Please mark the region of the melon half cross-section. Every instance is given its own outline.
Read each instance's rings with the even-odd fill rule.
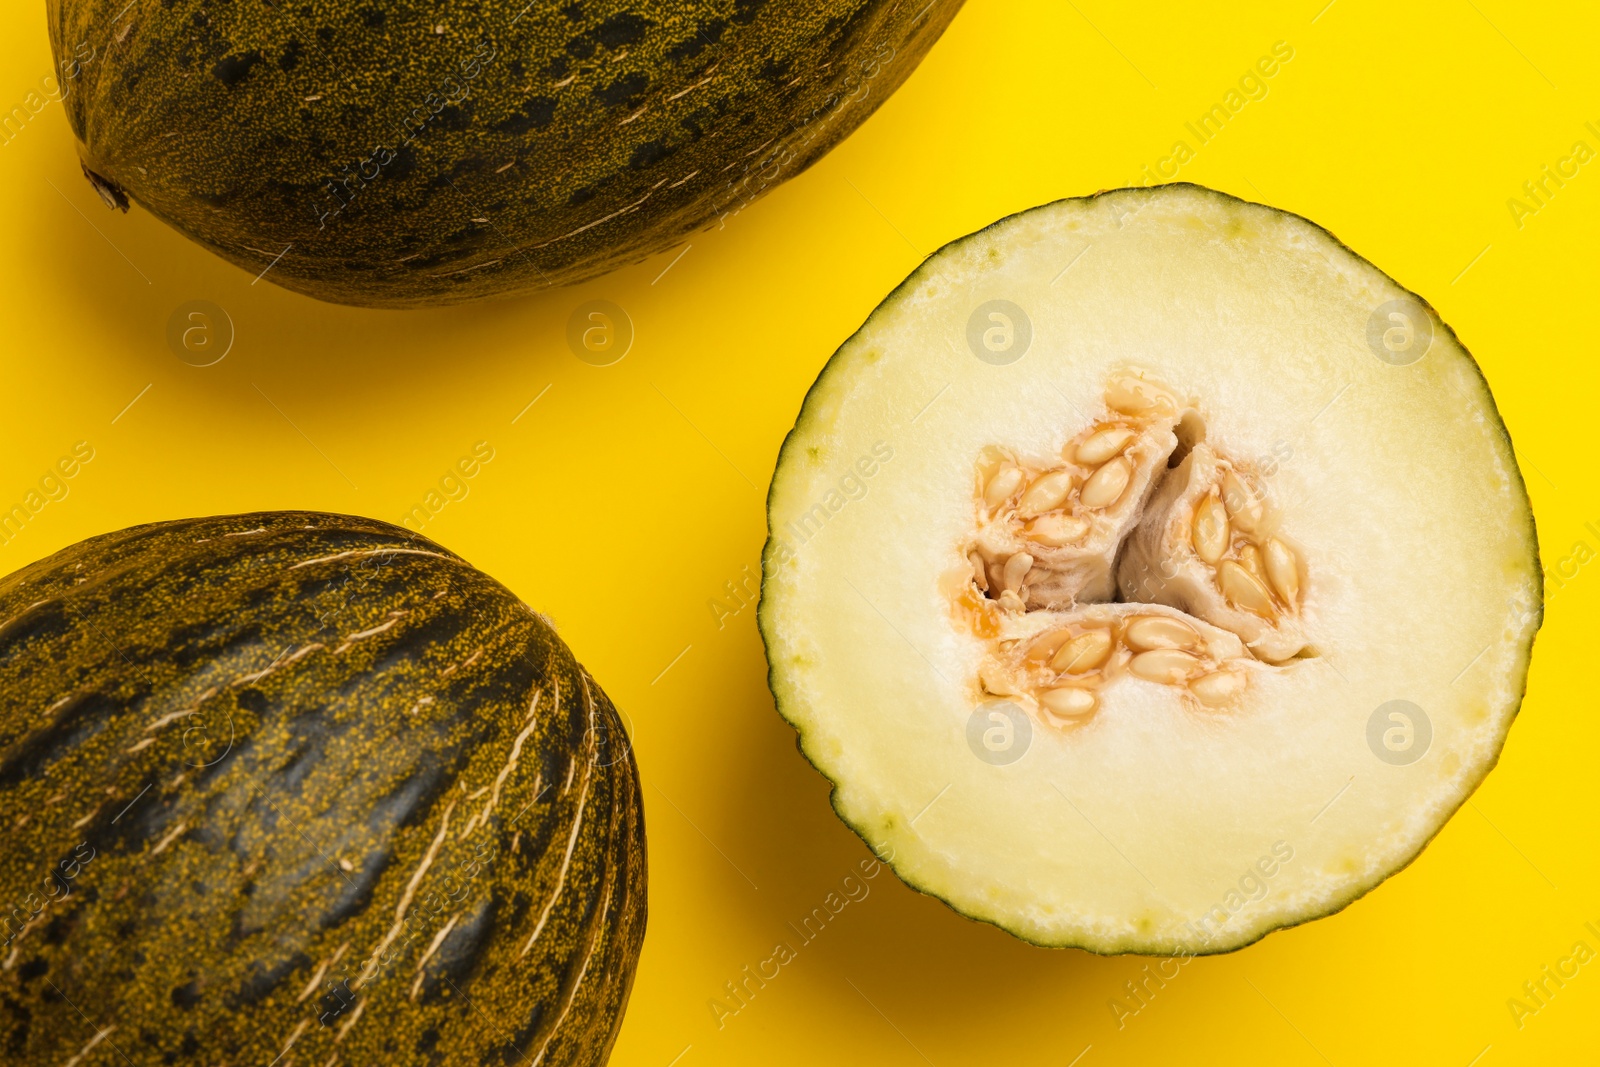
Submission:
[[[1412,860],[1494,765],[1522,696],[1543,597],[1532,514],[1507,434],[1479,368],[1429,307],[1318,227],[1297,216],[1182,184],[1062,201],[1005,219],[936,253],[889,297],[825,367],[784,446],[771,492],[761,622],[778,710],[797,728],[803,752],[833,784],[834,808],[911,885],[1034,943],[1113,953],[1214,953],[1340,909]]]

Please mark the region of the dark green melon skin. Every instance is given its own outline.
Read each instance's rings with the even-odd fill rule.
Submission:
[[[629,992],[646,922],[644,818],[635,762],[614,708],[547,623],[502,586],[439,546],[383,522],[317,513],[279,512],[156,523],[86,540],[0,580],[0,921],[0,1061],[9,1067],[186,1064],[353,1065],[601,1064],[608,1058]]]
[[[246,271],[320,299],[358,305],[400,307],[450,303],[577,282],[668,248],[696,229],[725,222],[766,189],[807,167],[864,120],[910,73],[959,8],[962,0],[477,0],[176,0],[128,5],[127,0],[47,0],[50,32],[81,157],[104,197],[125,207],[129,198]]]

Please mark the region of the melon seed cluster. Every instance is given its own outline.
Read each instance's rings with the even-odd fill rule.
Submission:
[[[1191,623],[1175,611],[1143,605],[1101,605],[1029,639],[1000,641],[998,658],[986,666],[983,679],[985,689],[998,694],[1031,698],[1046,720],[1060,726],[1083,721],[1099,707],[1098,689],[1124,674],[1163,685],[1183,687],[1205,707],[1224,706],[1246,686],[1249,655],[1235,636],[1202,623]]]
[[[1067,608],[1081,601],[1109,601],[1116,591],[1112,568],[1118,547],[1139,520],[1143,503],[1179,441],[1173,431],[1178,422],[1177,404],[1170,395],[1138,377],[1129,374],[1113,381],[1105,394],[1109,414],[1065,445],[1057,459],[1043,463],[1031,462],[1002,449],[988,449],[977,470],[978,529],[966,554],[978,589],[1008,611]]]
[[[1214,568],[1218,590],[1229,603],[1267,619],[1275,619],[1280,612],[1297,610],[1300,585],[1300,563],[1296,552],[1280,539],[1265,533],[1263,505],[1243,480],[1230,469],[1195,508],[1191,539],[1196,556]]]
[[[972,577],[956,600],[979,634],[995,638],[994,653],[980,674],[986,692],[1024,698],[1056,726],[1085,721],[1098,707],[1097,689],[1122,674],[1182,689],[1203,707],[1224,707],[1246,687],[1250,670],[1289,659],[1307,645],[1299,615],[1305,581],[1303,560],[1245,469],[1208,446],[1200,413],[1137,371],[1114,377],[1105,391],[1105,415],[1065,445],[1058,459],[1034,463],[997,448],[980,458],[975,485],[977,529],[963,550]],[[1036,627],[1040,613],[1053,617],[1041,633]],[[1012,636],[1022,628],[1038,636]]]

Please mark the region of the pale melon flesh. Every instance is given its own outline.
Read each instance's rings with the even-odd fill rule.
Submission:
[[[1336,912],[1412,861],[1494,765],[1521,700],[1543,596],[1532,514],[1507,434],[1479,368],[1429,306],[1306,219],[1183,184],[1064,200],[1007,218],[932,255],[835,354],[808,395],[772,481],[760,620],[777,708],[798,731],[803,752],[832,783],[834,808],[910,885],[1033,943],[1111,953],[1212,953],[1240,948],[1273,930]]]

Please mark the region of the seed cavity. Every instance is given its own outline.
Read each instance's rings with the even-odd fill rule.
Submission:
[[[975,493],[976,527],[961,550],[972,573],[953,598],[975,635],[990,643],[977,675],[986,692],[1022,698],[1042,722],[1067,730],[1100,711],[1107,689],[1127,677],[1170,687],[1190,708],[1221,709],[1236,704],[1256,672],[1289,669],[1271,651],[1300,635],[1298,614],[1306,575],[1304,558],[1279,532],[1281,519],[1250,464],[1238,465],[1207,443],[1201,412],[1136,371],[1114,376],[1103,395],[1107,411],[1061,448],[1059,459],[1041,461],[996,447],[980,457]],[[1115,578],[1127,600],[1158,597],[1166,607],[1128,603],[1068,616],[1043,630],[1031,625],[1037,611],[1076,612],[1111,599],[1117,586],[1100,585],[1108,552]],[[1144,526],[1159,540],[1124,542],[1144,505],[1124,506],[1137,478],[1156,508]],[[1139,565],[1159,565],[1161,579],[1147,586],[1118,564],[1121,546],[1137,548]]]
[[[1079,501],[1087,508],[1100,509],[1113,505],[1120,499],[1130,483],[1133,473],[1132,464],[1124,457],[1116,457],[1098,468],[1088,479],[1080,492]]]

